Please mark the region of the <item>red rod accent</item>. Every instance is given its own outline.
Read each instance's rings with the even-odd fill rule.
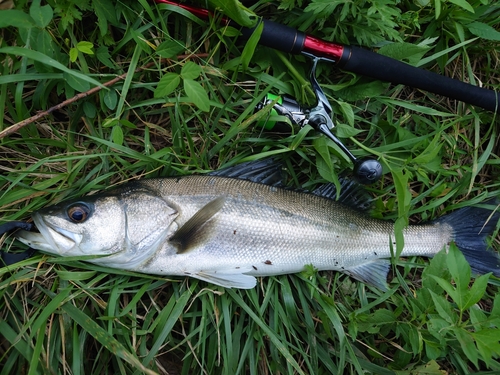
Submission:
[[[337,62],[341,59],[344,52],[344,46],[316,38],[307,35],[305,36],[304,45],[302,51],[313,55],[319,57],[323,57],[328,58]]]

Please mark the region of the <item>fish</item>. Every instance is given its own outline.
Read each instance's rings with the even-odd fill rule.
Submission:
[[[371,199],[354,182],[344,182],[338,195],[334,184],[326,184],[311,192],[291,189],[281,186],[282,167],[273,161],[259,160],[216,171],[210,174],[136,180],[112,190],[60,203],[34,212],[32,217],[38,232],[20,231],[17,235],[18,239],[34,249],[60,256],[74,256],[93,255],[91,262],[117,269],[156,275],[193,277],[222,287],[248,289],[255,287],[258,277],[297,273],[312,265],[317,270],[339,271],[382,290],[387,290],[387,278],[394,241],[394,222],[371,218],[366,211]],[[404,246],[401,255],[431,257],[454,242],[469,262],[473,271],[480,274],[491,272],[500,277],[500,258],[486,243],[487,238],[495,229],[500,215],[488,209],[472,206],[463,208],[425,224],[407,226],[404,230]]]

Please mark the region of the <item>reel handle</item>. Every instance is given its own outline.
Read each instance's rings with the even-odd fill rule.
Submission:
[[[274,101],[278,100],[271,111],[271,115],[279,115],[287,117],[293,125],[303,126],[308,124],[333,141],[353,163],[353,171],[355,180],[362,184],[372,184],[381,178],[383,170],[381,164],[377,160],[370,158],[359,159],[355,157],[345,145],[333,134],[328,126],[328,122],[324,114],[318,113],[312,113],[307,109],[302,109],[299,103],[290,97],[280,97],[270,94],[268,94],[264,101],[257,106],[257,109],[261,109],[266,105]],[[270,120],[259,121],[257,125],[267,130],[282,132],[284,129],[289,130],[288,124],[281,122]]]

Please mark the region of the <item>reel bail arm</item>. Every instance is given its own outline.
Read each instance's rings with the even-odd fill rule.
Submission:
[[[382,165],[376,160],[371,158],[357,159],[350,151],[331,131],[335,126],[331,118],[333,110],[325,94],[316,79],[316,70],[318,62],[322,60],[330,61],[328,59],[302,52],[312,59],[312,67],[309,75],[309,79],[316,97],[316,105],[308,109],[302,109],[300,105],[294,100],[288,97],[284,97],[281,103],[275,104],[273,108],[278,114],[287,117],[291,123],[302,127],[307,124],[311,125],[314,129],[333,141],[352,162],[354,166],[353,171],[355,179],[360,183],[365,184],[370,184],[376,182],[382,175]],[[268,97],[263,104],[267,104],[272,100]],[[263,125],[267,128],[270,126]]]

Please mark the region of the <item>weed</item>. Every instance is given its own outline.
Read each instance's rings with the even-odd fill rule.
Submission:
[[[273,156],[287,165],[289,186],[308,189],[351,172],[350,162],[336,145],[305,127],[284,135],[269,133],[255,125],[269,110],[254,111],[267,92],[293,96],[306,105],[313,102],[307,78],[309,63],[302,55],[293,57],[238,40],[236,28],[219,25],[220,14],[205,22],[175,7],[144,1],[77,0],[16,2],[16,8],[0,11],[0,132],[44,110],[46,115],[0,139],[0,208],[3,221],[28,219],[31,212],[61,200],[116,186],[130,179],[201,173],[243,161]],[[258,287],[248,291],[228,290],[191,279],[154,277],[93,265],[80,258],[58,258],[41,254],[0,270],[0,374],[126,374],[147,373],[178,374],[353,373],[398,374],[500,371],[499,354],[500,304],[497,279],[484,275],[473,280],[467,263],[452,246],[448,255],[441,253],[429,262],[418,258],[395,261],[389,292],[381,292],[338,273],[318,272],[308,268],[301,274],[259,279]],[[398,227],[429,220],[449,211],[499,195],[497,125],[495,115],[446,98],[337,71],[333,64],[321,63],[317,77],[334,107],[337,132],[357,157],[376,156],[384,165],[384,179],[369,188],[375,198],[373,216],[396,220]],[[251,6],[256,13],[325,39],[379,48],[380,52],[461,80],[498,89],[498,24],[500,8],[494,1],[294,1],[259,2]],[[246,10],[226,4],[228,14],[251,22]],[[2,249],[21,246],[5,235],[1,240]],[[402,237],[397,238],[396,252],[402,248]]]

